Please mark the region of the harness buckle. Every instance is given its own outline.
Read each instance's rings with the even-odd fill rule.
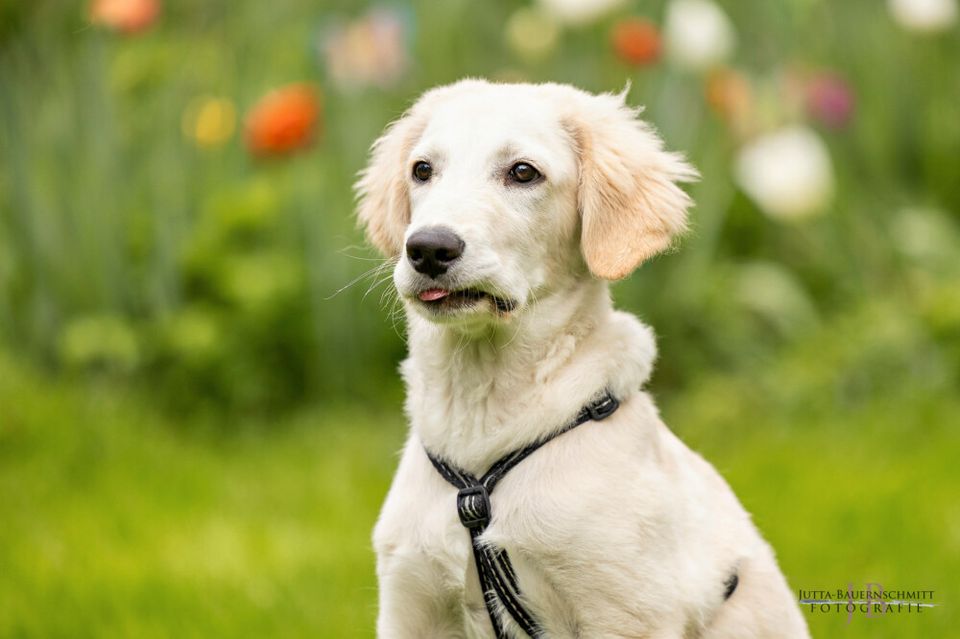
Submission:
[[[591,419],[595,421],[599,421],[604,419],[614,413],[619,408],[619,401],[608,393],[603,399],[598,402],[591,404],[586,407]]]
[[[478,484],[460,489],[457,495],[457,509],[460,520],[463,526],[469,529],[486,527],[490,523],[491,506],[488,492],[483,485]]]

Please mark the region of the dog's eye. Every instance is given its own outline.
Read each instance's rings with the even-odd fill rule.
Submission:
[[[420,182],[427,182],[432,176],[433,168],[428,162],[423,161],[419,161],[414,164],[412,174],[415,179]]]
[[[529,164],[524,162],[521,162],[514,165],[509,171],[509,175],[512,180],[518,183],[529,183],[541,177],[540,173],[536,168]]]

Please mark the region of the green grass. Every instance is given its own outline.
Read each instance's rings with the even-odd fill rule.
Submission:
[[[853,410],[813,411],[785,417],[756,410],[757,404],[730,416],[703,419],[704,413],[715,412],[719,398],[725,397],[735,404],[749,392],[749,382],[713,379],[689,399],[692,409],[674,406],[666,415],[689,445],[699,450],[721,470],[774,548],[794,590],[863,589],[867,583],[882,584],[885,589],[935,590],[935,601],[944,605],[915,615],[901,614],[869,619],[858,615],[849,622],[845,614],[804,611],[815,637],[948,637],[960,622],[955,603],[960,595],[960,506],[955,461],[960,453],[960,443],[955,424],[960,407],[957,400],[909,392],[875,398]]]
[[[375,583],[368,535],[388,483],[403,432],[398,416],[383,417],[374,412],[320,409],[275,423],[244,424],[224,437],[221,426],[204,419],[166,420],[102,386],[75,387],[39,378],[0,361],[0,502],[4,520],[0,530],[0,637],[99,637],[370,636],[375,609]]]
[[[210,417],[174,418],[144,407],[150,403],[110,386],[52,380],[0,356],[0,511],[0,637],[295,637],[372,637],[376,594],[369,534],[392,472],[404,430],[399,411],[318,405],[282,419],[225,425]],[[703,452],[727,477],[774,547],[793,588],[824,589],[875,581],[889,588],[932,589],[943,606],[922,613],[851,621],[841,614],[805,613],[819,637],[945,637],[957,627],[960,519],[955,462],[960,453],[955,421],[960,402],[946,394],[923,392],[914,383],[841,409],[812,401],[794,410],[769,411],[771,396],[762,379],[789,380],[790,357],[764,368],[761,380],[717,376],[703,380],[687,395],[668,402],[664,414],[691,446]]]

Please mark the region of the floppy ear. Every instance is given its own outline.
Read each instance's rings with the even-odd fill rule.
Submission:
[[[680,155],[664,151],[662,142],[649,126],[638,118],[640,110],[626,107],[623,94],[584,95],[577,109],[565,122],[577,148],[580,165],[578,204],[582,216],[581,249],[589,270],[597,277],[614,281],[625,277],[644,261],[667,248],[674,236],[686,228],[686,210],[693,203],[677,183],[696,179],[697,173]]]
[[[368,240],[384,255],[391,257],[401,254],[405,229],[410,220],[410,207],[407,174],[409,169],[407,162],[409,153],[424,125],[409,112],[388,126],[384,132],[372,145],[368,164],[360,173],[359,178],[354,187],[358,197],[357,217],[360,224],[365,229]]]

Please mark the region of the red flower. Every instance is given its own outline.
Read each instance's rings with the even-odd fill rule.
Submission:
[[[661,51],[661,36],[655,25],[648,20],[641,18],[627,18],[614,25],[611,35],[611,41],[616,55],[626,63],[638,66],[652,64],[659,59]]]
[[[313,87],[303,84],[295,84],[272,91],[262,98],[246,115],[246,143],[249,150],[256,156],[273,156],[286,154],[309,145],[315,137],[318,129],[321,106],[319,96]]]
[[[126,34],[132,34],[145,30],[154,23],[160,13],[160,0],[92,0],[89,13],[91,21],[96,24],[101,24]]]

